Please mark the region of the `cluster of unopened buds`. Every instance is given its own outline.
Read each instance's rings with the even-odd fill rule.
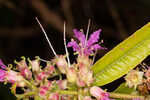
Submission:
[[[43,65],[39,62],[43,61],[40,57],[36,57],[35,60],[26,59],[25,57],[22,57],[22,60],[18,62],[16,61],[15,60],[15,65],[7,65],[9,66],[4,65],[2,61],[0,61],[0,82],[9,83],[13,84],[12,85],[11,90],[14,95],[19,99],[17,100],[28,100],[32,98],[32,99],[37,100],[113,100],[109,98],[109,93],[96,86],[93,86],[94,79],[93,74],[91,68],[93,64],[93,60],[88,56],[91,56],[95,52],[100,49],[104,49],[106,48],[100,46],[98,43],[99,36],[101,31],[100,29],[91,34],[88,40],[87,39],[83,32],[79,31],[76,29],[74,29],[75,38],[79,41],[77,42],[72,39],[67,45],[67,47],[72,47],[74,52],[77,54],[76,60],[74,63],[70,63],[69,59],[68,58],[68,54],[64,55],[55,55],[55,58],[49,61],[46,61],[46,65],[44,66],[40,66]],[[20,88],[23,92],[20,94],[16,93],[18,88]]]
[[[141,64],[142,68],[141,66],[142,69],[141,70],[137,69],[136,70],[132,70],[127,74],[125,78],[126,82],[126,84],[129,88],[133,88],[138,91],[140,95],[144,95],[145,96],[149,99],[148,100],[150,99],[149,95],[150,91],[150,70],[149,66],[148,66],[145,64]]]

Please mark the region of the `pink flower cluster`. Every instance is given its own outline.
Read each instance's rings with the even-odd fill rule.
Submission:
[[[97,43],[98,41],[101,30],[100,29],[95,32],[91,34],[89,40],[86,41],[85,35],[81,32],[75,29],[75,31],[74,29],[75,37],[79,40],[79,44],[75,41],[73,40],[66,45],[69,47],[73,47],[73,51],[78,52],[78,55],[76,60],[77,61],[69,65],[66,60],[66,56],[64,55],[60,55],[50,61],[47,61],[47,63],[45,67],[40,65],[40,58],[37,58],[34,60],[27,59],[27,60],[23,57],[21,61],[19,62],[15,61],[16,65],[12,67],[11,65],[7,67],[3,64],[1,60],[0,61],[0,82],[7,82],[12,84],[13,88],[10,88],[16,91],[16,87],[20,87],[24,90],[24,94],[19,95],[14,92],[14,95],[21,98],[42,98],[39,100],[96,100],[113,100],[109,98],[109,94],[105,91],[104,91],[99,87],[91,85],[94,81],[93,72],[91,68],[93,61],[88,57],[95,51],[99,49],[106,49],[102,47]],[[66,78],[63,77],[65,74]],[[94,99],[91,98],[94,97]]]

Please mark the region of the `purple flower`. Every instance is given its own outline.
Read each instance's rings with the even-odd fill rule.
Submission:
[[[75,35],[76,38],[80,41],[82,46],[86,45],[85,44],[85,39],[86,41],[85,36],[82,32],[81,32],[76,29],[73,30],[73,31]]]
[[[2,69],[0,69],[0,82],[3,82],[5,78],[6,74],[6,71]]]
[[[72,47],[74,51],[79,52],[80,55],[84,54],[85,55],[89,55],[93,53],[93,51],[95,51],[99,49],[106,49],[102,47],[98,44],[97,44],[101,30],[102,29],[96,30],[98,31],[92,32],[94,33],[90,35],[89,40],[86,41],[85,34],[84,36],[83,32],[79,31],[76,29],[73,30],[73,31],[75,35],[75,36],[79,41],[80,43],[79,44],[75,41],[73,40],[67,44],[67,47]]]
[[[0,58],[0,66],[2,69],[6,69],[6,64],[5,66],[1,59]]]
[[[0,82],[3,82],[6,76],[6,69],[5,71],[6,68],[6,64],[5,66],[1,59],[0,58]]]
[[[100,88],[96,86],[94,86],[90,88],[90,94],[96,98],[98,100],[114,100],[109,98],[109,93],[108,93],[104,91]]]

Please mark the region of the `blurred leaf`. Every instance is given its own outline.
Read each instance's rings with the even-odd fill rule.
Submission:
[[[94,84],[95,85],[101,86],[109,83],[121,77],[129,72],[129,71],[135,67],[142,61],[150,54],[150,23],[149,23],[137,31],[132,35],[128,38],[122,42],[109,52],[99,60],[96,62],[92,68],[93,69],[96,80]]]

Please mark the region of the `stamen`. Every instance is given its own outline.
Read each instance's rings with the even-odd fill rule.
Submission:
[[[93,57],[92,64],[93,65],[96,57],[97,51],[98,50],[96,50]]]
[[[86,34],[86,38],[84,46],[85,49],[87,41],[88,38],[89,30],[91,22],[90,18],[88,21],[88,25]]]
[[[34,57],[38,59],[40,59],[38,60],[48,63],[46,62],[51,62],[47,60],[45,60],[43,59],[38,56]]]
[[[40,22],[36,16],[36,19],[38,23],[44,34],[49,45],[52,50],[52,51],[57,58],[58,58],[58,57],[50,41],[49,40],[49,39],[46,32]]]
[[[47,63],[47,62],[51,62],[50,61],[42,59],[41,57],[39,60]]]
[[[66,29],[66,25],[64,21],[64,44],[66,53],[68,64],[69,68],[70,66],[70,62],[69,55],[66,44],[66,39],[65,35]]]

